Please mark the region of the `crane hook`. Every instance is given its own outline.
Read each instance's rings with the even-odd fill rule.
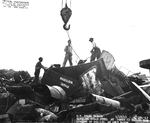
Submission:
[[[64,30],[68,31],[70,29],[70,25],[69,24],[67,28],[67,24],[66,22],[63,26]]]
[[[63,28],[66,30],[69,30],[70,29],[70,25],[69,24],[67,28],[67,24],[72,14],[72,10],[67,6],[67,2],[64,8],[62,8],[62,10],[60,12],[62,19],[64,22]]]

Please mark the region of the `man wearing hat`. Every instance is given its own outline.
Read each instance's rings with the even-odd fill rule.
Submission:
[[[93,49],[92,47],[91,53],[90,62],[94,61],[95,60],[100,58],[101,52],[100,48],[96,46],[96,43],[94,42],[94,38],[90,38],[89,40],[93,45]]]
[[[64,50],[65,52],[65,56],[63,64],[63,66],[64,68],[67,62],[68,60],[70,64],[71,67],[72,65],[72,53],[71,40],[68,40],[68,44],[65,48]]]

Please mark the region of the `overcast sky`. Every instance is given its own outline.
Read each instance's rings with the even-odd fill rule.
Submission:
[[[90,56],[90,51],[92,47],[91,43],[88,41],[90,37],[93,37],[96,43],[101,49],[109,52],[113,55],[115,59],[115,63],[117,67],[128,71],[137,72],[141,72],[149,75],[148,70],[139,67],[139,61],[150,58],[150,50],[149,46],[150,38],[150,0],[72,0],[71,3],[72,15],[69,22],[71,26],[69,33],[72,41],[72,45],[75,51],[81,59],[85,59]],[[44,58],[43,63],[47,68],[52,64],[60,64],[62,65],[64,57],[64,48],[67,43],[68,37],[66,32],[63,28],[63,22],[60,15],[60,11],[62,8],[62,0],[25,0],[30,3],[27,9],[12,8],[4,7],[1,0],[0,4],[0,58],[0,69],[6,69],[23,70],[27,71],[33,76],[35,64],[40,56]],[[74,65],[79,60],[74,53],[73,58]]]

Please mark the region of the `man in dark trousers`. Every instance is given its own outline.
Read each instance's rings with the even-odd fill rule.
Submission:
[[[72,66],[72,51],[71,40],[68,40],[68,44],[65,48],[64,50],[65,52],[65,56],[63,64],[63,66],[64,68],[66,64],[69,59],[70,66]]]
[[[41,62],[43,61],[43,58],[41,57],[39,57],[39,61],[36,63],[35,67],[35,71],[34,75],[35,75],[34,81],[35,83],[39,83],[39,77],[41,68],[45,70],[47,69],[47,68],[43,66]]]
[[[90,38],[89,40],[93,45],[93,49],[92,47],[91,53],[90,62],[95,61],[93,60],[99,59],[101,55],[101,51],[99,47],[96,46],[96,43],[95,43],[93,38]]]

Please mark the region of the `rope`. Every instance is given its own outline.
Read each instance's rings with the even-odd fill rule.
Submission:
[[[71,40],[69,33],[70,32],[66,30],[67,34],[69,39]]]
[[[78,58],[80,59],[80,58],[71,45],[73,51]],[[69,40],[71,40],[69,33],[69,31],[66,31],[68,36]]]
[[[71,45],[73,51],[79,59],[80,61],[80,58],[75,51]]]

